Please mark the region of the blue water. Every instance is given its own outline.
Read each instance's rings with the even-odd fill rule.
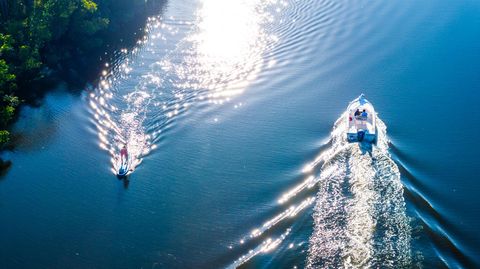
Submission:
[[[475,138],[480,131],[478,115],[480,92],[480,1],[242,1],[190,0],[167,2],[164,12],[146,22],[146,35],[135,48],[122,50],[106,66],[97,83],[75,95],[66,91],[67,85],[59,84],[38,108],[23,107],[19,121],[13,126],[15,149],[1,153],[14,164],[0,179],[0,268],[323,268],[327,267],[436,268],[472,268],[480,266],[480,227],[477,172],[480,159]],[[378,113],[381,141],[370,150],[344,143],[342,114],[348,103],[363,91]],[[127,179],[116,179],[118,148],[127,142],[134,167]]]

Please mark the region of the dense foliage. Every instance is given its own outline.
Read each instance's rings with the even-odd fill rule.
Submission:
[[[145,18],[148,10],[158,7],[160,1],[132,0],[0,0],[0,144],[5,143],[9,138],[6,128],[9,121],[14,117],[15,109],[20,104],[18,96],[22,99],[36,90],[33,86],[37,82],[48,76],[52,71],[66,70],[66,63],[84,64],[79,69],[88,69],[91,63],[98,60],[101,53],[105,51],[109,38],[119,34],[124,28],[129,26],[138,17]]]

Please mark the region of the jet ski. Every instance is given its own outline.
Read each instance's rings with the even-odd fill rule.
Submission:
[[[121,163],[118,170],[117,174],[119,177],[123,177],[127,175],[130,170],[129,169],[129,158],[128,156],[125,158],[120,158]]]
[[[123,177],[127,175],[129,173],[130,169],[130,159],[126,146],[123,146],[123,147],[120,152],[120,159],[119,157],[120,162],[117,174],[119,177]]]
[[[121,159],[120,169],[119,167],[118,170],[117,174],[119,177],[123,177],[127,175],[130,170],[130,164],[129,166],[128,156],[127,158],[123,158],[123,162]]]

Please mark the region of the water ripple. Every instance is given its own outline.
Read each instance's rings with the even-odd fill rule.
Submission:
[[[193,21],[179,20],[172,18],[149,18],[143,38],[139,39],[137,47],[129,51],[125,49],[117,52],[113,60],[106,65],[99,84],[87,97],[93,122],[98,132],[99,146],[110,153],[113,173],[118,169],[118,153],[122,145],[127,145],[133,163],[132,170],[153,150],[157,148],[160,140],[174,125],[175,119],[184,114],[193,106],[205,103],[216,105],[231,102],[234,97],[242,93],[257,76],[261,69],[268,65],[266,56],[269,46],[276,42],[276,37],[265,30],[286,3],[281,1],[254,2],[239,0],[226,4],[221,1],[209,0],[203,2]],[[237,102],[234,107],[243,105]]]

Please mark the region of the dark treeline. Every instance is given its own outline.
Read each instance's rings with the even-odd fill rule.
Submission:
[[[9,122],[15,117],[15,110],[23,100],[33,100],[42,94],[42,85],[54,77],[68,78],[73,76],[85,82],[98,73],[101,61],[106,52],[111,52],[122,47],[134,46],[136,37],[132,34],[138,31],[145,23],[147,16],[159,13],[165,0],[7,0],[0,0],[0,145],[5,144],[9,139],[9,133],[6,129]]]

